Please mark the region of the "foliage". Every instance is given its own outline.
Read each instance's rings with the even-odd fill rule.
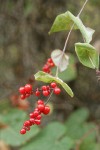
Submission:
[[[26,142],[37,134],[38,134],[39,130],[39,129],[36,125],[33,129],[32,127],[32,131],[28,133],[28,134],[23,137],[23,136],[19,134],[19,131],[22,125],[22,121],[25,121],[26,117],[27,119],[27,114],[23,111],[15,109],[12,109],[8,111],[4,111],[1,115],[0,113],[0,123],[1,127],[0,132],[0,139],[4,140],[7,144],[14,146],[19,146],[26,143]]]
[[[24,136],[20,135],[19,136],[18,130],[19,130],[21,126],[22,120],[25,120],[26,116],[27,116],[25,112],[19,110],[13,109],[11,111],[5,112],[0,115],[0,125],[1,123],[8,126],[5,126],[5,128],[1,128],[0,132],[0,136],[1,140],[3,140],[8,144],[14,146],[21,146],[20,150],[28,150],[26,149],[33,150],[41,150],[41,146],[42,148],[43,146],[44,150],[48,149],[49,150],[53,149],[54,150],[61,150],[59,149],[66,150],[71,150],[71,149],[76,147],[77,145],[77,141],[80,141],[81,139],[81,144],[79,145],[80,149],[81,150],[91,150],[89,149],[97,150],[98,145],[96,142],[96,129],[95,131],[96,125],[93,123],[89,123],[85,121],[89,118],[89,113],[87,109],[85,108],[81,108],[70,115],[68,119],[66,120],[64,124],[63,124],[59,122],[53,122],[49,124],[44,128],[42,129],[37,128],[39,127],[32,127],[32,130],[25,135]],[[87,135],[86,138],[83,138],[86,134]],[[91,132],[88,134],[86,133]],[[10,138],[9,136],[10,134]]]
[[[54,81],[60,84],[71,97],[73,97],[74,96],[72,90],[71,89],[67,84],[57,77],[54,77],[50,75],[47,73],[40,71],[39,72],[35,74],[35,78],[36,80],[48,83],[50,83]]]
[[[77,71],[76,64],[76,60],[74,56],[74,55],[68,53],[69,59],[69,64],[66,70],[62,71],[64,72],[59,72],[58,76],[61,80],[69,82],[76,79],[77,77]],[[52,73],[55,74],[56,74],[56,67],[52,69]]]

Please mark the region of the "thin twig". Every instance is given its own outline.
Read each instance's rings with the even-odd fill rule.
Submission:
[[[53,93],[53,89],[49,97],[45,103],[45,105],[48,103]]]
[[[61,61],[62,58],[67,46],[69,39],[70,36],[75,24],[73,24],[69,32],[64,45],[63,52],[61,58],[59,62],[59,66],[57,66],[56,75],[57,77],[58,75],[58,73],[59,69],[58,69],[60,65]],[[88,1],[89,0],[86,0],[82,7],[77,16],[78,18],[80,16],[84,8]]]
[[[81,9],[78,15],[76,16],[79,17],[83,10],[88,1],[89,0],[86,0]]]
[[[65,42],[62,55],[60,60],[61,60],[66,49],[68,42],[69,38],[74,27],[74,24],[73,24],[69,32]],[[86,0],[78,14],[77,17],[79,17],[83,10],[85,6],[88,1],[89,0]],[[53,93],[53,90],[46,102],[45,105],[48,103]],[[58,75],[59,69],[57,65],[56,73],[56,77],[58,77]],[[60,67],[60,62],[62,61],[59,61],[59,65]]]

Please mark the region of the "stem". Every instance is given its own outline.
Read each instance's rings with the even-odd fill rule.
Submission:
[[[74,26],[74,23],[71,27],[71,28],[66,39],[64,46],[63,51],[59,64],[60,65],[61,60],[66,49],[68,42],[70,36]],[[79,17],[83,10],[85,6],[88,1],[89,0],[86,0],[78,14],[77,17]],[[45,104],[46,105],[49,101],[53,93],[53,90],[50,95]],[[56,77],[58,77],[58,75],[59,69],[57,65],[56,73]]]
[[[70,37],[72,31],[74,26],[74,24],[71,27],[70,31],[69,32],[65,42],[65,41],[64,48],[63,48],[63,52],[60,60],[62,59],[62,57],[66,49],[68,43],[69,37]],[[85,3],[83,5],[80,11],[79,12],[78,14],[77,17],[79,17],[81,14],[86,4],[87,4],[88,0],[85,1]],[[56,78],[58,76],[58,72],[59,70],[58,70],[58,66],[57,66],[57,70],[56,70]],[[59,63],[60,66],[60,63]],[[61,62],[61,61],[60,62]]]
[[[69,32],[66,40],[65,43],[63,50],[63,54],[65,52],[66,48],[69,38],[74,26],[74,24],[73,24]]]
[[[53,89],[49,97],[45,103],[45,105],[48,103],[53,93]]]
[[[89,0],[86,0],[81,9],[78,15],[76,16],[79,17],[83,10],[88,1]]]

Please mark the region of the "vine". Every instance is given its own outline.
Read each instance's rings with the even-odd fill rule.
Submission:
[[[20,87],[19,90],[19,91],[21,95],[21,99],[23,100],[31,95],[34,95],[38,97],[42,94],[44,95],[42,96],[48,97],[47,101],[45,103],[44,101],[39,99],[37,103],[37,107],[35,109],[29,116],[30,119],[24,122],[23,126],[20,132],[22,134],[24,134],[27,133],[25,132],[30,130],[30,126],[34,125],[38,125],[42,123],[41,122],[42,114],[43,114],[47,115],[50,111],[49,105],[48,107],[47,104],[50,100],[53,93],[57,95],[58,95],[61,93],[61,89],[58,87],[59,85],[63,87],[68,94],[72,97],[74,96],[72,89],[64,82],[57,76],[59,76],[59,72],[62,72],[67,69],[67,68],[69,64],[69,56],[66,54],[65,53],[67,45],[68,42],[72,31],[77,29],[80,30],[81,33],[84,40],[84,43],[75,43],[75,51],[77,55],[79,60],[84,66],[94,69],[99,70],[99,55],[96,50],[90,43],[92,39],[92,36],[94,32],[94,30],[90,28],[85,27],[83,23],[80,18],[80,16],[84,8],[88,1],[89,0],[86,0],[82,7],[77,16],[75,16],[70,12],[68,11],[63,14],[58,15],[55,20],[53,24],[49,33],[50,34],[54,32],[64,31],[65,30],[69,30],[69,32],[65,42],[63,50],[58,49],[54,50],[51,54],[51,58],[49,58],[44,66],[43,65],[42,71],[37,72],[35,75],[35,80],[41,81],[47,83],[51,83],[48,85],[43,85],[42,87],[38,88],[35,90],[33,90],[32,85],[28,84],[27,83],[24,87]],[[52,76],[51,73],[53,67],[57,67],[55,76]]]

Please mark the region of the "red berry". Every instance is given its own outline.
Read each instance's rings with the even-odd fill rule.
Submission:
[[[39,115],[39,112],[35,110],[33,113],[35,118],[36,117]]]
[[[53,82],[49,85],[53,88],[55,88],[57,86],[55,82]]]
[[[32,86],[30,84],[26,84],[25,87],[25,91],[26,93],[30,93],[32,90]]]
[[[46,96],[48,96],[50,92],[46,91],[43,91],[43,95]]]
[[[27,131],[31,130],[30,129],[30,127],[27,127],[23,126],[23,130],[24,129]]]
[[[38,104],[43,104],[45,103],[41,100],[38,100],[37,104],[40,105]]]
[[[50,63],[54,62],[53,61],[52,58],[48,58],[47,62]]]
[[[34,118],[34,113],[30,113],[29,116],[30,114],[30,118]]]
[[[54,93],[57,95],[59,95],[61,91],[60,88],[57,87],[54,89]]]
[[[30,126],[30,121],[28,120],[24,122],[24,126],[26,127]]]
[[[43,66],[45,67],[42,68],[43,71],[49,73],[50,71],[50,69],[48,65],[47,64]]]
[[[26,132],[26,131],[23,127],[20,131],[20,134],[25,134]]]
[[[25,88],[24,87],[20,87],[19,90],[20,94],[25,94]]]
[[[36,96],[40,96],[40,91],[37,90],[35,93]]]
[[[43,114],[47,115],[50,111],[50,107],[49,106],[45,106],[43,113]]]
[[[40,125],[41,123],[41,121],[36,119],[35,122],[35,124]]]
[[[33,126],[35,122],[35,119],[31,118],[30,119],[30,123],[31,122]]]
[[[40,115],[39,115],[35,118],[39,120],[43,117]]]
[[[56,65],[54,63],[50,63],[50,67],[54,67]]]
[[[45,104],[40,104],[38,105],[38,109],[40,112],[44,111],[45,106],[43,105]]]
[[[25,96],[27,95],[23,94],[21,95],[20,96],[21,100],[23,100],[27,97]]]
[[[48,90],[50,90],[50,86],[48,84],[47,89]]]
[[[25,96],[28,98],[30,96],[29,92],[28,94],[27,92]]]
[[[47,86],[42,86],[42,90],[45,91],[47,90]]]
[[[38,111],[38,108],[35,108],[34,111]]]

